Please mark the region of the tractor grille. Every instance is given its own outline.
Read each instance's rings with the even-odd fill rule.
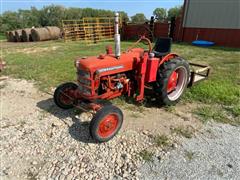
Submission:
[[[79,90],[82,94],[89,95],[91,95],[91,84],[90,73],[82,70],[78,70],[77,75],[78,73],[78,78]]]

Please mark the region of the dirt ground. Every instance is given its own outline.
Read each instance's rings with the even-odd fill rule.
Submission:
[[[1,144],[0,148],[1,156],[1,179],[28,179],[26,178],[41,179],[57,178],[64,179],[117,179],[121,178],[134,179],[138,179],[140,173],[137,169],[142,165],[143,161],[138,153],[152,145],[151,137],[157,134],[164,134],[171,137],[172,142],[177,143],[172,136],[171,129],[180,127],[183,128],[189,128],[194,131],[200,129],[202,125],[198,119],[192,114],[192,110],[198,105],[194,104],[184,104],[180,103],[172,109],[168,109],[161,107],[143,107],[140,112],[136,105],[126,103],[120,106],[124,113],[124,122],[123,127],[118,135],[113,139],[107,143],[97,144],[90,138],[88,130],[89,118],[88,113],[77,113],[76,110],[62,110],[55,106],[51,95],[38,91],[33,82],[9,78],[0,82],[1,104]],[[163,156],[167,153],[162,147],[153,147],[154,156]]]

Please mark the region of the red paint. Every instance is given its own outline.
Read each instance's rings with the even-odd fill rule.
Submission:
[[[61,93],[60,97],[60,101],[67,105],[69,105],[73,103],[73,100],[71,99],[75,99],[74,92],[75,94],[75,90],[70,89],[72,88],[68,88],[66,89]]]
[[[115,114],[110,114],[108,115],[100,122],[98,130],[98,135],[103,138],[106,138],[113,134],[116,130],[117,129],[118,121],[118,116]]]
[[[166,22],[158,22],[154,23],[154,36],[155,38],[160,37],[168,37],[169,33],[169,30],[170,24]]]
[[[170,93],[171,91],[175,90],[176,86],[177,86],[178,74],[175,70],[170,76],[168,82],[167,88],[167,92]]]
[[[143,27],[145,27],[149,29],[151,29],[150,28],[149,24],[127,24],[123,26],[123,32],[122,34],[124,39],[127,40],[132,39],[136,39],[140,37],[138,36],[145,35],[148,39],[149,37],[149,32],[148,30]],[[169,32],[169,28],[170,24],[166,22],[156,22],[155,21],[154,26],[153,34],[155,38],[160,37],[168,37]]]
[[[173,58],[178,57],[178,55],[174,53],[171,53],[163,57],[160,61],[159,66],[160,66],[165,62]]]
[[[147,67],[145,79],[145,82],[151,82],[156,81],[156,78],[157,72],[159,65],[159,59],[157,58],[151,58],[149,59],[148,59],[147,63]]]
[[[224,29],[206,28],[184,28],[183,31],[184,29],[183,41],[186,42],[190,42],[195,41],[198,33],[198,38],[199,40],[203,40],[212,41],[216,43],[216,45],[220,46],[235,47],[240,47],[240,29]]]
[[[147,63],[148,57],[149,57],[147,52],[145,52],[143,56],[143,58],[142,56],[139,65],[138,63],[137,72],[138,72],[137,75],[138,86],[137,89],[139,90],[139,94],[136,98],[137,101],[142,101],[144,97],[144,90],[145,76],[147,67]]]

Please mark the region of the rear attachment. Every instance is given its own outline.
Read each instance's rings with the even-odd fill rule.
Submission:
[[[208,78],[210,71],[210,67],[206,65],[197,64],[193,63],[189,63],[191,67],[190,83],[189,81],[188,87],[190,87],[199,82]]]

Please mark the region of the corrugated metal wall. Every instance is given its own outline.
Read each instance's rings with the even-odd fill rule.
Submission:
[[[184,17],[183,27],[200,28],[219,28],[236,29],[240,29],[240,0],[186,0],[185,12]]]

